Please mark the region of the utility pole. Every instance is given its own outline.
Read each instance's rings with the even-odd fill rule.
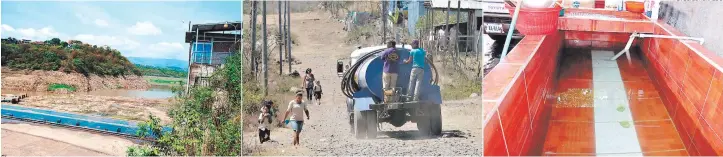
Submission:
[[[387,18],[388,16],[387,8],[388,1],[381,1],[382,5],[381,11],[382,21],[382,38],[381,40],[382,44],[386,43],[387,24],[388,22]]]
[[[458,3],[456,15],[456,27],[454,44],[455,50],[454,48],[453,61],[452,63],[455,65],[455,68],[458,67],[459,51],[459,41],[461,33],[460,25],[461,21],[460,22],[461,6],[461,0],[458,0]]]
[[[451,33],[449,27],[449,14],[451,10],[451,1],[448,0],[448,4],[447,8],[446,13],[445,32],[444,37],[443,37],[445,40],[444,46],[445,44],[445,49],[442,56],[443,66],[446,66],[447,55],[449,51],[450,47],[451,38],[449,38]]]
[[[437,36],[437,32],[435,26],[436,26],[435,19],[435,14],[434,16],[435,11],[433,7],[430,6],[431,25],[432,30],[432,37],[434,41],[435,42],[430,45],[433,46],[433,51],[435,55],[432,57],[437,57],[438,55],[438,45],[439,39]]]
[[[257,6],[257,1],[252,1],[252,9],[251,26],[252,30],[251,39],[251,70],[254,76],[254,79],[256,79],[258,75],[257,74],[256,55],[257,49],[256,51],[256,46],[257,40],[256,42],[256,37],[257,27],[256,29],[257,21],[257,11],[258,13]]]
[[[395,0],[393,5],[394,6],[394,10],[393,14],[395,17],[394,21],[392,23],[392,33],[394,36],[394,40],[396,43],[400,43],[399,38],[397,27],[398,27],[397,21],[398,23],[400,16],[398,13],[399,12],[398,7],[398,2]]]
[[[264,96],[268,96],[268,46],[268,42],[267,38],[268,33],[267,26],[267,3],[266,1],[262,1],[262,20],[263,26],[262,24],[263,30],[263,46],[264,48],[262,56],[263,73],[264,79],[263,86]]]
[[[479,41],[478,40],[477,44],[481,44],[481,46],[477,46],[477,55],[478,65],[477,76],[481,81],[483,76],[482,71],[482,63],[483,65],[484,61],[482,61],[482,54],[485,49],[484,48],[484,38],[481,36],[483,35],[482,30],[485,27],[480,27],[479,31],[480,33],[477,37]],[[482,15],[480,16],[484,17],[484,10],[480,10],[480,11]]]
[[[291,26],[290,17],[291,10],[290,7],[290,1],[286,1],[286,16],[287,16],[285,20],[287,21],[286,30],[287,50],[288,58],[287,56],[288,64],[288,70],[289,74],[291,73],[292,55],[291,56],[292,49],[291,45],[292,45],[291,39],[290,24]]]
[[[193,42],[191,42],[190,44],[189,42],[188,60],[188,67],[186,87],[185,94],[187,94],[190,92],[189,88],[190,90],[191,82],[190,84],[191,78],[191,64],[193,64],[192,59],[191,61],[192,55],[192,50]],[[189,26],[188,28],[188,32],[191,32],[191,21],[188,21]]]
[[[286,37],[286,59],[289,63],[286,64],[289,66],[289,74],[291,74],[291,8],[289,3],[291,2],[287,1],[286,2],[286,13]]]
[[[282,37],[284,36],[283,33],[284,32],[282,26],[282,1],[277,1],[278,5],[278,11],[277,9],[278,19],[278,25],[279,33],[277,37],[277,43],[279,51],[279,75],[282,75],[283,73],[283,59],[282,59],[284,52],[283,54],[283,49],[284,45],[282,44],[283,39]]]
[[[243,3],[241,3],[241,12],[242,14],[240,22],[242,22],[241,23],[238,29],[240,29],[240,34],[239,45],[240,51],[238,55],[240,56],[241,69],[240,69],[242,74],[239,77],[239,78],[243,84],[243,76],[244,78],[243,71],[244,61],[243,57],[244,53],[244,37],[243,39],[244,33],[244,21],[243,17],[244,9]],[[243,85],[241,85],[241,91],[243,91]],[[241,109],[241,113],[243,113],[243,106]],[[243,126],[243,122],[241,122],[242,127]],[[240,153],[243,150],[239,150]],[[240,99],[243,100],[243,98]]]

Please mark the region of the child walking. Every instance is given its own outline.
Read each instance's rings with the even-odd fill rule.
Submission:
[[[270,101],[265,101],[258,119],[259,125],[259,135],[260,143],[263,143],[270,140],[270,132],[271,132],[269,128],[273,118],[272,117],[271,107],[274,103]]]
[[[320,81],[318,80],[316,80],[313,88],[314,92],[315,101],[316,101],[319,106],[320,104],[322,92],[322,88],[320,84]]]

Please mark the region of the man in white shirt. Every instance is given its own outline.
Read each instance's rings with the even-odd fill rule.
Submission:
[[[289,120],[288,123],[294,131],[292,144],[294,145],[298,145],[299,143],[299,136],[303,127],[304,121],[303,117],[305,112],[307,121],[309,118],[309,112],[306,107],[306,103],[303,100],[303,93],[299,92],[298,92],[295,99],[290,102],[287,108],[284,118],[285,120],[291,113],[291,117],[287,120]]]

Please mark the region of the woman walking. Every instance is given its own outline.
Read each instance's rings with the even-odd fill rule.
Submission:
[[[303,120],[304,113],[306,114],[306,118],[308,121],[309,117],[309,112],[306,107],[306,103],[303,100],[303,93],[299,92],[294,100],[290,101],[286,112],[284,117],[285,121],[289,117],[289,113],[292,116],[288,119],[288,123],[294,131],[293,134],[293,139],[292,143],[294,146],[299,145],[299,137],[302,130],[303,129],[304,119]]]
[[[315,79],[311,69],[309,68],[307,68],[305,72],[305,75],[303,79],[302,86],[306,91],[308,101],[312,101],[314,83]]]

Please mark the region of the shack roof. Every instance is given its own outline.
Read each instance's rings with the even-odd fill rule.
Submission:
[[[191,29],[191,31],[195,31],[197,30],[200,32],[204,32],[225,31],[239,31],[242,29],[241,26],[241,21],[228,21],[226,22],[213,23],[201,24],[194,24]]]

